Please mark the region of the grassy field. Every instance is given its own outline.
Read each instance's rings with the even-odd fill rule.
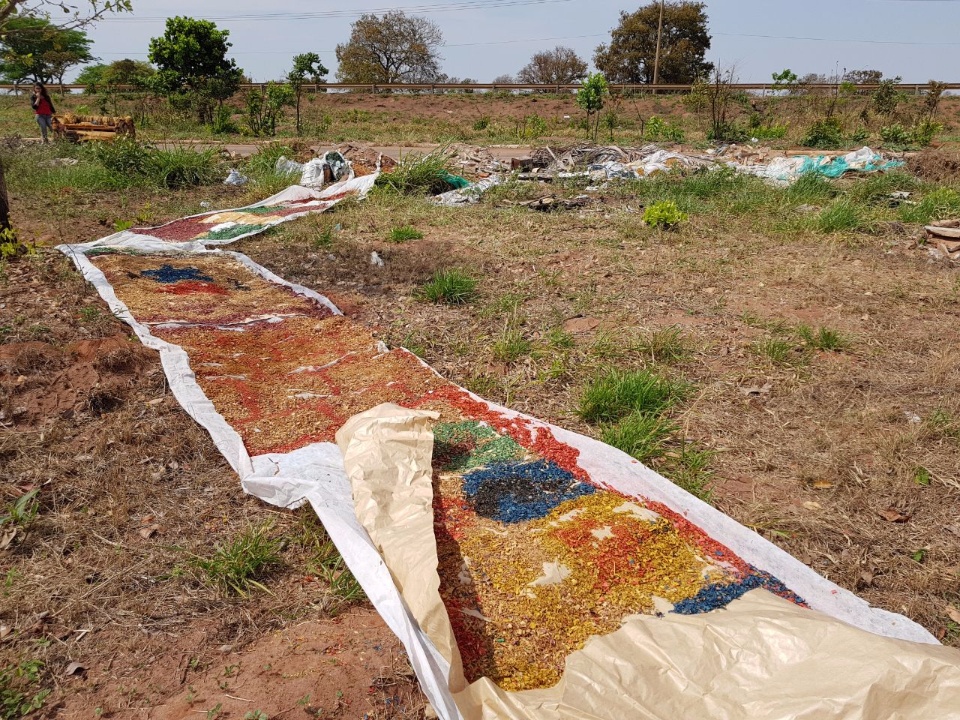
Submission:
[[[905,171],[836,180],[806,178],[786,189],[723,171],[619,182],[588,192],[586,182],[507,182],[470,207],[444,208],[424,198],[383,191],[242,241],[235,248],[282,276],[325,294],[391,345],[408,347],[448,378],[490,399],[619,446],[874,605],[908,615],[952,646],[960,647],[960,525],[960,392],[957,319],[960,285],[956,268],[919,242],[923,222],[960,216],[960,176],[936,153],[913,158]],[[219,185],[228,165],[215,153],[160,155],[132,147],[18,146],[3,149],[16,226],[37,245],[36,254],[0,263],[0,507],[24,497],[5,556],[0,666],[25,704],[50,689],[38,702],[69,715],[108,716],[150,706],[170,717],[244,707],[223,696],[267,697],[298,674],[295,647],[340,648],[334,667],[354,670],[314,690],[303,704],[299,685],[263,704],[270,717],[291,707],[366,709],[374,717],[417,717],[423,705],[396,645],[345,573],[321,529],[303,513],[279,513],[241,495],[237,480],[207,437],[169,396],[156,356],[138,346],[52,244],[86,241],[134,224],[157,223],[212,207],[235,207],[270,194],[287,183],[270,172],[277,148],[245,162],[254,182],[240,189]],[[335,118],[323,138],[436,141],[446,129],[410,120],[389,128],[392,105],[410,97],[361,98],[385,106],[350,127],[353,98],[316,97]],[[463,103],[448,126],[472,129],[473,114],[502,101],[527,118],[530,106],[515,99],[437,98],[429,112],[446,115],[449,103]],[[644,223],[644,208],[669,199],[688,217],[669,231]],[[580,200],[574,209],[538,212],[521,203],[545,196]],[[307,623],[313,634],[271,655],[264,644]],[[568,100],[537,98],[549,118],[561,117]],[[641,116],[679,102],[647,98]],[[571,139],[579,131],[557,124],[550,131]],[[504,139],[484,129],[462,139]],[[368,661],[377,646],[390,660]],[[890,197],[897,190],[911,193],[908,203]],[[65,676],[71,661],[86,669]],[[354,631],[369,644],[351,646]]]
[[[305,94],[302,109],[303,138],[311,142],[370,142],[387,145],[463,142],[480,145],[503,144],[541,144],[586,138],[585,118],[572,95],[483,93],[431,95],[343,93]],[[804,144],[816,123],[828,115],[840,121],[841,131],[836,147],[857,148],[864,144],[898,150],[917,145],[908,135],[926,109],[922,97],[903,95],[889,115],[876,112],[871,96],[853,95],[836,99],[826,94],[778,98],[741,94],[729,99],[728,119],[744,142],[753,138],[778,148]],[[598,140],[626,145],[668,141],[706,147],[712,118],[707,100],[688,95],[611,97],[601,114]],[[171,110],[164,99],[140,95],[72,95],[56,98],[59,112],[100,115],[132,115],[141,137],[157,142],[199,138],[227,143],[247,141],[252,137],[244,120],[243,98],[239,95],[227,102],[232,129],[216,134],[187,115]],[[28,104],[23,97],[0,96],[0,123],[7,133],[36,138],[39,132]],[[936,118],[942,126],[940,141],[956,142],[960,125],[960,98],[948,96],[941,100]],[[278,138],[294,138],[297,132],[290,108],[276,130]]]

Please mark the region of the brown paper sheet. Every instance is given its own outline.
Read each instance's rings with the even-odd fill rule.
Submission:
[[[561,683],[548,689],[507,693],[485,678],[466,686],[453,633],[440,597],[436,542],[433,531],[431,454],[434,413],[408,410],[392,405],[382,405],[351,419],[337,435],[356,503],[357,516],[381,552],[407,604],[422,629],[451,664],[450,690],[465,720],[504,718],[519,720],[625,719],[674,720],[709,718],[713,720],[821,720],[960,719],[960,651],[882,637],[858,629],[817,612],[794,605],[763,590],[754,590],[721,610],[701,615],[634,616],[626,619],[620,629],[604,637],[593,637],[582,650],[569,655]]]

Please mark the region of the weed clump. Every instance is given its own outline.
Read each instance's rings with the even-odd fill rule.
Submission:
[[[226,545],[218,545],[210,558],[195,558],[195,564],[204,574],[210,584],[244,597],[252,588],[270,592],[258,579],[270,567],[280,563],[280,541],[269,537],[270,524],[266,524],[259,527],[246,529]]]
[[[843,197],[822,210],[818,217],[817,222],[818,229],[824,233],[835,233],[847,231],[853,231],[866,227],[861,206]]]
[[[422,239],[424,236],[422,232],[408,225],[409,226],[404,226],[392,228],[388,236],[388,241],[396,243],[401,243],[412,240]]]
[[[681,222],[687,219],[688,215],[680,210],[675,201],[671,200],[665,200],[653,204],[645,209],[643,217],[643,222],[649,226],[667,229],[671,229],[677,226]]]
[[[648,464],[652,461],[660,458],[665,454],[667,440],[676,429],[672,423],[657,416],[641,412],[634,412],[619,422],[605,426],[601,432],[601,440],[605,443],[621,450],[643,463]]]
[[[614,422],[634,412],[651,415],[659,414],[686,395],[689,389],[685,383],[664,378],[657,374],[645,370],[630,372],[611,370],[595,379],[584,391],[579,404],[578,415],[587,422]]]
[[[455,269],[436,271],[431,280],[422,286],[420,293],[423,299],[434,303],[463,304],[469,302],[475,298],[478,281],[461,270]]]
[[[408,155],[402,158],[392,170],[380,174],[375,181],[375,187],[384,192],[402,195],[415,196],[437,195],[455,188],[454,177],[449,171],[449,159],[443,148],[424,155]]]

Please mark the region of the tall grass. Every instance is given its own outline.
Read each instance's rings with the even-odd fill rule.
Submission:
[[[689,393],[686,383],[669,379],[646,370],[627,372],[616,370],[610,370],[594,379],[586,388],[581,396],[578,412],[581,418],[588,422],[614,422],[635,412],[650,415],[657,415]]]
[[[424,155],[414,154],[403,156],[392,170],[379,174],[374,186],[382,192],[416,196],[435,195],[448,191],[454,187],[448,179],[450,175],[449,158],[444,147]]]

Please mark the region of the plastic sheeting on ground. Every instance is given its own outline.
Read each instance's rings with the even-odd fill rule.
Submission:
[[[490,403],[444,380],[409,352],[389,350],[315,291],[288,283],[239,253],[202,249],[203,243],[229,239],[168,239],[170,225],[62,248],[120,318],[129,323],[145,345],[158,350],[172,391],[185,410],[205,427],[250,493],[283,508],[309,501],[371,601],[403,643],[427,696],[441,717],[588,717],[607,706],[628,709],[618,717],[685,717],[675,708],[713,706],[760,717],[798,717],[788,699],[820,709],[831,699],[850,703],[852,688],[792,682],[778,700],[757,685],[831,661],[827,645],[812,636],[794,636],[794,626],[826,622],[797,603],[878,636],[934,644],[927,648],[865,635],[832,621],[872,660],[859,678],[875,679],[867,695],[899,687],[898,703],[914,702],[915,716],[937,717],[938,702],[957,687],[931,634],[902,616],[878,609],[826,580],[783,551],[614,448]],[[371,428],[366,449],[350,451],[352,417],[386,402],[419,412],[416,428],[393,427],[408,444],[383,443]],[[255,206],[269,216],[278,201],[295,215],[325,209],[319,192],[292,188]],[[365,459],[396,482],[363,492],[370,465],[348,470],[333,439],[340,428],[348,457]],[[422,475],[435,414],[437,491],[428,498]],[[760,662],[757,648],[773,644],[788,661],[769,667]],[[553,611],[536,618],[518,618],[517,608],[544,601]],[[752,671],[757,702],[735,696],[737,685]],[[902,658],[902,685],[895,685],[882,670],[892,658]],[[789,600],[750,605],[757,588],[765,588]],[[682,643],[711,638],[712,644],[691,661]],[[643,704],[654,687],[669,714],[658,715]],[[610,556],[604,543],[625,532],[634,538]],[[617,681],[633,688],[618,705],[609,698]],[[223,219],[210,213],[185,219],[203,228]],[[563,553],[565,562],[538,562],[547,551]],[[420,528],[415,544],[403,540],[405,526]],[[594,566],[607,586],[583,581]],[[433,562],[440,579],[424,578]],[[538,672],[510,663],[517,656]],[[379,521],[386,507],[395,525]],[[536,688],[508,694],[506,686]],[[781,634],[760,632],[761,627],[782,628]],[[874,717],[852,710],[842,717]],[[926,681],[927,695],[911,694]]]
[[[897,160],[886,160],[878,153],[866,146],[859,150],[840,156],[796,156],[776,158],[767,163],[757,164],[746,164],[730,163],[731,167],[742,173],[752,174],[785,184],[792,183],[804,175],[813,174],[835,179],[849,172],[861,172],[866,173],[890,170],[904,166],[904,162]]]

